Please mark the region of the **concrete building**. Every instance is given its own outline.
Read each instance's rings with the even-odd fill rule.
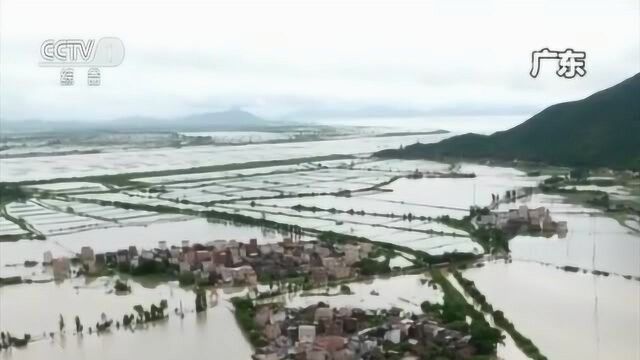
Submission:
[[[298,328],[298,341],[302,343],[313,343],[315,339],[316,333],[316,327],[313,325],[300,325]]]
[[[127,265],[129,262],[130,256],[129,258],[129,253],[127,249],[121,249],[116,252],[117,259],[117,263],[120,265]]]
[[[80,252],[80,258],[81,262],[86,263],[92,262],[95,260],[95,256],[94,251],[91,247],[87,246],[82,246]]]
[[[361,259],[360,254],[360,246],[350,244],[346,244],[343,249],[344,253],[344,261],[346,265],[350,266],[357,262]]]
[[[70,277],[71,268],[70,265],[70,260],[65,257],[60,258],[56,258],[51,261],[53,271],[54,279],[57,280],[63,280]]]
[[[327,307],[320,307],[316,309],[314,316],[314,320],[315,322],[326,321],[332,321],[333,317],[333,311],[331,308]]]

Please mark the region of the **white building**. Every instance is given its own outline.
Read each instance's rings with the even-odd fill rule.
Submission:
[[[315,339],[316,333],[316,327],[313,325],[300,325],[298,328],[298,338],[299,342],[304,343],[313,343]]]
[[[393,343],[396,344],[400,343],[401,339],[401,330],[399,329],[390,329],[385,333],[384,338],[384,339]]]

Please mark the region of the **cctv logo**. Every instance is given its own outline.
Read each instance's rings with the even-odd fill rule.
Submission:
[[[46,61],[75,62],[79,59],[86,62],[91,59],[94,51],[95,40],[92,39],[87,41],[79,40],[61,40],[57,41],[51,40],[46,40],[42,45],[40,50],[42,58]]]
[[[124,46],[121,40],[115,37],[104,37],[96,41],[95,39],[83,40],[74,39],[48,40],[44,41],[40,48],[40,53],[42,60],[39,64],[41,66],[50,67],[86,66],[91,67],[114,67],[120,65],[124,58]]]

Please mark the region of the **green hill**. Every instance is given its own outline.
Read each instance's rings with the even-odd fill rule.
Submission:
[[[596,93],[582,100],[557,104],[549,107],[516,127],[489,135],[467,134],[453,137],[434,144],[415,144],[399,150],[385,150],[378,152],[375,156],[393,158],[452,158],[519,160],[533,161],[557,165],[580,166],[602,166],[614,168],[640,168],[640,73],[614,86]]]

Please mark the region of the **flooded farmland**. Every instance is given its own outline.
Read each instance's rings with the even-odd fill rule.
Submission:
[[[546,356],[552,359],[634,359],[640,357],[640,316],[640,282],[615,276],[605,277],[589,274],[564,272],[551,266],[515,261],[511,263],[498,262],[487,263],[484,267],[464,271],[464,276],[475,282],[478,288],[495,308],[503,311],[520,331],[532,339]]]
[[[175,284],[142,284],[134,281],[131,295],[120,296],[109,292],[112,280],[100,278],[86,282],[83,278],[53,283],[51,271],[40,264],[25,266],[27,260],[40,262],[46,250],[57,256],[75,257],[85,245],[100,253],[134,246],[140,249],[154,249],[162,240],[168,246],[181,246],[183,240],[203,244],[232,239],[245,242],[255,237],[260,245],[280,243],[292,233],[258,225],[264,221],[306,229],[295,240],[313,240],[318,233],[329,231],[394,245],[433,256],[452,254],[482,255],[484,247],[473,239],[470,230],[456,227],[442,217],[460,220],[467,216],[471,206],[490,206],[493,195],[515,190],[522,195],[546,178],[508,167],[466,163],[450,164],[417,160],[383,160],[368,158],[365,153],[400,139],[386,138],[350,148],[351,140],[342,140],[341,149],[357,158],[238,169],[136,177],[122,187],[93,182],[69,182],[32,185],[44,197],[12,202],[4,206],[0,233],[18,241],[0,242],[0,277],[21,276],[37,283],[0,287],[2,302],[0,328],[33,334],[36,340],[27,348],[1,352],[2,359],[38,359],[46,355],[53,359],[118,358],[126,354],[172,360],[187,343],[190,352],[232,359],[248,358],[254,351],[235,320],[229,298],[251,294],[247,289],[218,289],[219,299],[204,313],[188,312],[183,320],[174,316],[133,332],[121,330],[94,336],[59,336],[34,335],[55,330],[59,313],[70,319],[76,315],[94,323],[105,308],[111,313],[131,311],[132,306],[168,299],[170,309],[193,302],[196,294]],[[554,220],[567,221],[568,232],[563,236],[518,235],[509,242],[511,262],[489,261],[485,266],[464,271],[495,308],[500,310],[551,359],[579,358],[598,359],[612,353],[618,358],[634,358],[640,351],[633,341],[639,334],[640,281],[640,235],[630,226],[598,210],[571,202],[566,196],[532,193],[509,202],[495,204],[498,212],[525,206],[549,208]],[[369,309],[397,307],[420,314],[422,301],[441,303],[443,294],[422,281],[426,274],[404,275],[349,283],[352,294],[341,294],[338,286],[276,296],[288,307],[303,307],[323,302],[336,307],[348,306]],[[204,149],[192,149],[193,166],[230,162],[235,148],[224,149],[214,158]],[[100,169],[79,168],[77,175],[104,173],[126,169],[155,170],[151,163],[123,164],[105,159],[107,166]],[[501,359],[526,358],[510,337],[497,350]],[[397,270],[414,266],[412,255],[397,252],[389,257],[389,266]],[[295,151],[301,144],[283,144],[281,158],[306,155]],[[310,149],[333,153],[330,142],[308,143]],[[222,215],[256,222],[253,226],[215,217]],[[250,145],[257,151],[244,160],[261,160],[260,145]],[[34,179],[51,177],[43,170],[25,175]],[[170,351],[148,346],[159,341],[169,345]],[[565,265],[581,268],[577,274],[561,270]],[[10,176],[16,177],[20,164],[10,165]],[[592,275],[592,270],[607,272],[610,276]],[[623,335],[614,333],[619,328],[628,329]],[[426,176],[419,178],[410,176],[418,171]],[[15,311],[25,306],[34,311]],[[410,135],[401,141],[415,141]]]

